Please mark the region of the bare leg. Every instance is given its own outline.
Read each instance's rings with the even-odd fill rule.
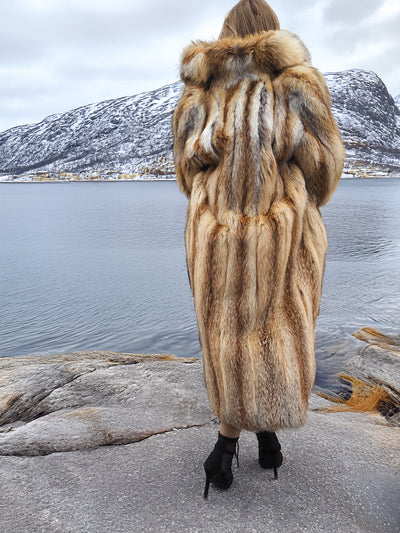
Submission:
[[[221,422],[220,429],[220,434],[224,436],[230,438],[238,438],[240,434],[241,430],[236,428],[235,427],[225,423]]]

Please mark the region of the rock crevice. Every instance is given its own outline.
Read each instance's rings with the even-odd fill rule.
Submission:
[[[56,452],[96,448],[102,446],[126,444],[142,440],[152,435],[167,432],[173,429],[200,426],[212,420],[212,415],[207,406],[205,390],[199,375],[201,365],[198,360],[161,355],[121,354],[106,352],[77,352],[66,356],[43,357],[26,357],[0,360],[0,455],[45,455]]]
[[[209,409],[202,374],[202,361],[195,359],[185,359],[167,355],[120,354],[111,352],[77,352],[69,354],[42,357],[38,356],[0,359],[0,455],[31,456],[98,448],[103,446],[122,445],[140,441],[154,435],[169,432],[176,428],[200,427],[217,421]],[[353,387],[350,401],[331,398],[336,405],[312,395],[309,408],[328,411],[338,410],[367,411],[389,415],[382,411],[382,406],[390,405],[393,411],[386,419],[392,425],[397,424],[400,404],[400,375],[399,338],[385,336],[368,327],[354,335],[369,343],[347,364],[346,373]],[[377,415],[377,422],[384,425],[385,419]]]

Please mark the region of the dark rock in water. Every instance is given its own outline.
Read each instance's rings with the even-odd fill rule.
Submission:
[[[124,177],[155,176],[160,178],[173,174],[171,118],[182,88],[181,82],[177,82],[153,91],[85,106],[63,114],[49,116],[39,124],[20,126],[0,133],[0,174],[16,177],[37,172],[56,173],[56,178],[71,179],[59,173],[77,173],[89,178],[98,177],[105,178],[109,175],[121,173]],[[347,71],[327,74],[326,79],[332,95],[333,110],[339,124],[348,154],[346,169],[352,175],[392,175],[400,175],[400,111],[381,80],[375,73],[354,69]]]

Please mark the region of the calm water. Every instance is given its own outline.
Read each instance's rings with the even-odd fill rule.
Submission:
[[[137,183],[0,184],[0,357],[30,354],[48,354],[92,349],[128,352],[171,353],[181,356],[201,356],[193,305],[187,278],[183,237],[187,203],[174,182]],[[344,361],[363,344],[349,335],[362,326],[372,326],[389,333],[399,333],[400,302],[400,180],[342,180],[330,203],[322,209],[330,244],[327,260],[323,297],[317,331],[318,387],[334,388],[335,378]]]

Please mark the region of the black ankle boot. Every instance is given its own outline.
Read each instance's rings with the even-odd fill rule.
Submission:
[[[204,493],[204,498],[207,498],[209,489],[210,482],[220,489],[226,490],[232,485],[233,477],[231,466],[233,456],[236,456],[237,462],[237,466],[239,466],[238,455],[238,438],[234,439],[226,437],[218,433],[218,440],[214,447],[214,448],[204,463],[204,467],[206,475],[206,483]]]
[[[275,479],[278,479],[278,475],[277,470],[281,465],[283,461],[283,457],[281,451],[281,446],[275,432],[263,431],[256,434],[258,440],[259,450],[259,463],[262,468],[267,469],[274,469],[274,475]]]

